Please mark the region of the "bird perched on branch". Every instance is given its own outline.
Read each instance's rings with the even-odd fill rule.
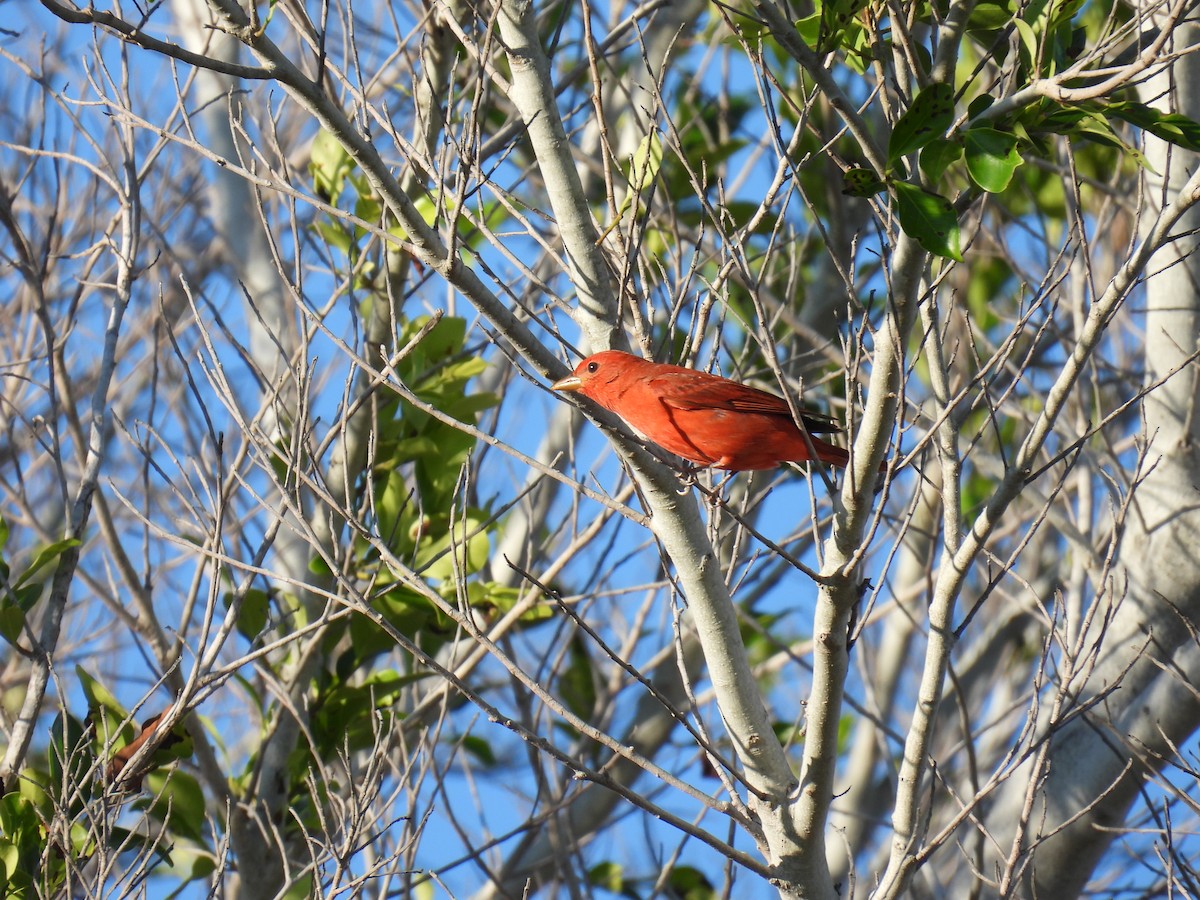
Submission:
[[[804,462],[817,459],[826,465],[845,468],[850,458],[847,451],[812,435],[841,431],[834,419],[801,408],[799,427],[786,401],[778,396],[719,376],[679,366],[655,363],[621,351],[599,352],[580,361],[573,374],[551,385],[551,390],[579,393],[623,419],[633,430],[660,447],[698,465],[732,471],[768,469],[787,461]]]

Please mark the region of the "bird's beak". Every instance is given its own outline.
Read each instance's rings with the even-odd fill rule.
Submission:
[[[583,389],[583,385],[582,381],[577,375],[571,375],[561,379],[550,386],[551,391],[568,392],[577,392]]]

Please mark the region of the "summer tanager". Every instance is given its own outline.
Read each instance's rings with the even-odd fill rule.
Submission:
[[[733,471],[768,469],[786,461],[805,462],[815,458],[830,466],[845,467],[850,459],[846,450],[811,436],[815,432],[827,433],[840,430],[833,419],[801,409],[801,420],[808,436],[796,425],[785,399],[720,376],[678,366],[656,363],[619,351],[603,351],[581,360],[572,375],[553,384],[551,390],[580,393],[623,419],[633,430],[664,449],[698,465]]]

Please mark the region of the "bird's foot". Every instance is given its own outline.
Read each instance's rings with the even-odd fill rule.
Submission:
[[[699,486],[698,473],[699,470],[697,466],[691,463],[686,462],[676,467],[679,473],[681,486],[676,492],[681,496],[686,496],[694,486]]]

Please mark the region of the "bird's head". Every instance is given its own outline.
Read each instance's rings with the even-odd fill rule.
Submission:
[[[623,392],[623,386],[635,371],[652,364],[638,357],[620,351],[608,350],[584,358],[576,367],[573,374],[552,384],[551,391],[580,393],[605,406],[605,400],[616,396]]]

